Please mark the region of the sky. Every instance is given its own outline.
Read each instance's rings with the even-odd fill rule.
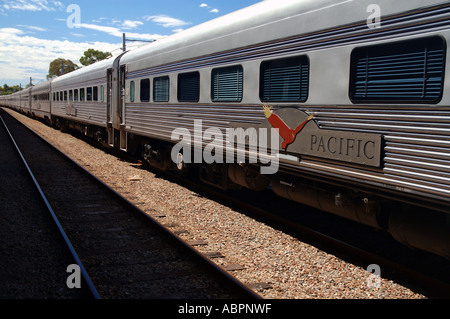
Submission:
[[[0,85],[20,85],[24,87],[32,80],[32,84],[38,84],[46,81],[50,62],[58,58],[68,59],[80,66],[79,59],[87,49],[92,48],[118,55],[122,48],[122,33],[126,33],[127,49],[131,50],[147,43],[127,40],[153,41],[254,4],[262,0],[66,0],[0,0]]]

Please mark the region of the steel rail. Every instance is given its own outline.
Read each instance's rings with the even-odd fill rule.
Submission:
[[[251,299],[260,300],[262,297],[245,284],[229,273],[226,269],[212,261],[211,259],[184,241],[184,240],[151,216],[147,214],[123,196],[92,173],[71,158],[60,149],[42,137],[29,127],[22,123],[28,130],[37,136],[60,155],[71,162],[78,169],[104,188],[132,210],[139,216],[144,218],[164,232],[166,236],[179,246],[185,248],[192,256],[206,264],[210,271],[220,276],[222,281],[224,279],[230,284],[238,289],[241,293],[244,299]]]
[[[34,183],[43,200],[57,227],[72,255],[75,261],[80,268],[81,273],[92,294],[95,299],[101,299],[101,298],[87,272],[77,253],[74,248],[62,226],[52,208],[35,177],[15,140],[3,119],[1,115],[0,118],[2,122],[15,147]]]

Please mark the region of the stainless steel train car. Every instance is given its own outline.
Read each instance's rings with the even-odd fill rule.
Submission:
[[[29,115],[30,114],[31,106],[31,90],[32,89],[28,88],[14,93],[10,95],[6,95],[0,96],[0,105],[8,107]]]
[[[31,114],[31,88],[27,88],[23,90],[21,90],[19,96],[19,100],[16,105],[16,106],[20,112],[27,114]]]
[[[51,117],[50,98],[51,93],[50,86],[50,82],[44,82],[46,83],[39,84],[31,88],[31,101],[30,112],[32,116],[50,121]]]
[[[70,127],[79,129],[89,136],[94,137],[103,142],[107,142],[107,124],[112,121],[110,102],[112,94],[112,88],[110,85],[112,78],[112,74],[111,70],[114,63],[114,59],[108,59],[59,77],[52,81],[52,93],[51,97],[52,105],[52,118],[56,126],[61,127]]]
[[[20,103],[20,92],[16,92],[10,95],[0,95],[0,104],[8,107],[13,108]]]
[[[277,195],[339,215],[388,232],[400,242],[450,258],[450,101],[448,44],[450,40],[450,2],[441,0],[358,0],[268,0],[125,53],[120,56],[62,76],[51,83],[51,110],[53,123],[84,128],[88,134],[109,145],[142,157],[152,165],[162,169],[198,169],[200,178],[205,182],[224,189],[237,185],[255,190],[271,188]],[[276,169],[263,174],[276,161]]]

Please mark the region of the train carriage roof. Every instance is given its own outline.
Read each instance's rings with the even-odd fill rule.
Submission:
[[[45,92],[50,90],[50,87],[51,81],[47,81],[33,86],[32,88],[32,92],[33,94],[39,92]]]
[[[380,5],[382,16],[388,15],[446,2],[442,0],[377,0],[266,0],[251,6],[159,40],[135,50],[126,53],[121,59],[121,64],[128,64],[128,71],[133,71],[156,65],[192,58],[251,45],[257,43],[262,43],[301,34],[305,34],[368,20],[370,13],[367,8],[374,3]]]
[[[88,82],[94,80],[105,78],[106,80],[106,73],[107,69],[112,67],[115,60],[115,58],[113,57],[108,59],[101,61],[95,63],[56,78],[52,82],[52,88],[56,88],[67,85],[72,84],[84,82]]]

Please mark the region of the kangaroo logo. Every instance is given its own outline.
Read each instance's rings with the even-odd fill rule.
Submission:
[[[279,116],[272,112],[270,105],[264,104],[263,106],[266,117],[273,128],[278,129],[280,135],[284,140],[281,145],[283,149],[285,149],[294,142],[298,134],[302,131],[306,124],[314,118],[314,115],[310,115],[307,120],[302,123],[294,129],[290,128]]]

